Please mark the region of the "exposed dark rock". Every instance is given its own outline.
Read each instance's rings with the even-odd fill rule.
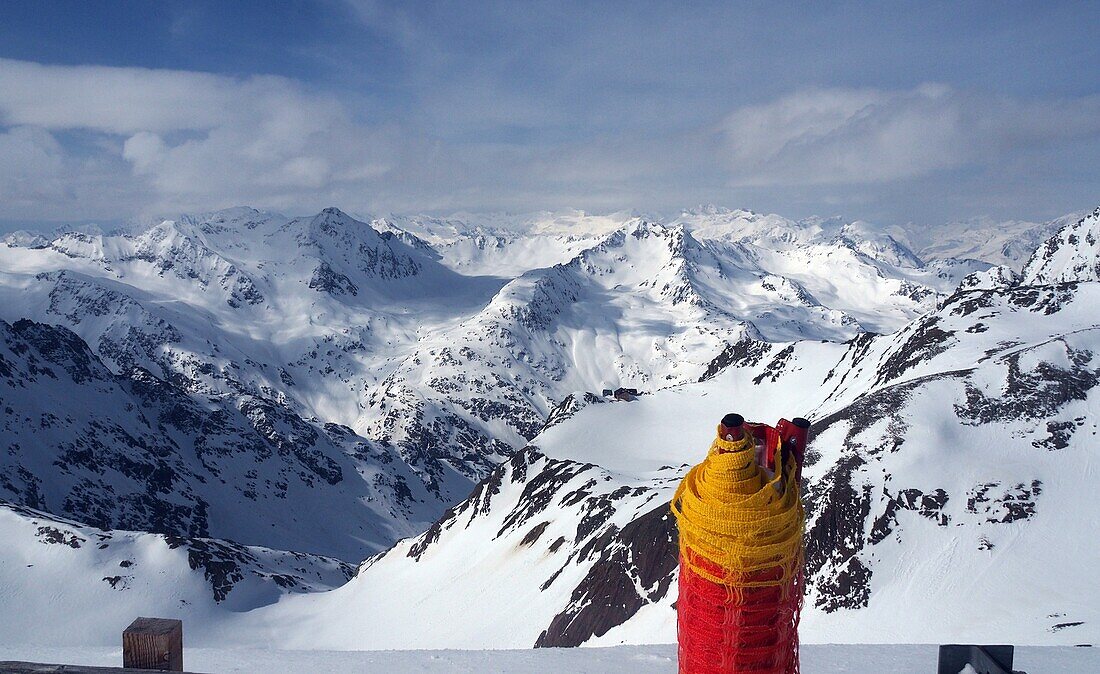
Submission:
[[[40,526],[37,530],[37,536],[42,543],[47,544],[62,544],[78,550],[87,540],[71,532],[63,531],[54,527],[48,526]]]
[[[879,369],[875,385],[880,385],[896,380],[910,370],[944,352],[955,342],[954,331],[944,330],[938,326],[941,319],[936,315],[932,315],[918,322],[904,343],[894,350]]]
[[[187,550],[189,566],[194,570],[202,569],[206,579],[211,585],[214,601],[219,602],[224,601],[237,583],[241,582],[249,574],[263,575],[263,562],[247,548],[230,542],[212,539],[199,539],[168,536],[166,541],[170,549],[183,548]],[[282,574],[280,586],[286,588],[296,587],[303,584],[303,578]],[[354,576],[354,568],[349,564],[339,562],[337,568],[346,580]],[[285,553],[304,560],[310,556],[299,553]]]
[[[521,545],[532,546],[541,536],[550,523],[549,521],[544,521],[532,528],[530,532],[521,540]]]
[[[1026,350],[1013,352],[1002,358],[1007,367],[1006,381],[999,398],[990,397],[975,385],[968,383],[966,389],[967,400],[965,405],[955,405],[955,414],[965,423],[979,425],[1023,419],[1040,420],[1053,416],[1069,402],[1086,400],[1089,392],[1100,383],[1100,368],[1091,368],[1093,357],[1092,352],[1074,350],[1059,338],[1054,342],[1063,344],[1071,367],[1067,368],[1047,362],[1040,362],[1029,372],[1021,367],[1020,361]],[[1057,430],[1062,439],[1069,440],[1065,435],[1067,428],[1058,427],[1050,430],[1053,436]],[[1054,438],[1052,448],[1056,449],[1060,438]]]
[[[940,526],[948,526],[951,517],[942,511],[950,497],[943,489],[937,489],[925,495],[920,489],[911,488],[901,490],[897,496],[891,498],[887,492],[885,512],[875,520],[868,540],[873,545],[880,543],[896,528],[898,524],[896,515],[899,510],[908,510],[913,511],[935,522]]]
[[[1083,420],[1079,421],[1070,421],[1062,422],[1048,421],[1046,425],[1048,436],[1045,438],[1033,441],[1032,446],[1039,448],[1044,448],[1050,451],[1054,451],[1067,448],[1074,432],[1076,428],[1083,424]]]
[[[631,493],[631,487],[623,486],[609,494],[591,497],[586,500],[584,511],[578,524],[575,540],[580,541],[585,540],[608,521],[616,511],[616,504]]]
[[[724,350],[709,363],[707,368],[698,381],[702,382],[712,378],[729,367],[755,367],[772,349],[771,343],[749,339],[745,338],[734,344],[727,344]]]
[[[1025,308],[1033,312],[1048,315],[1052,315],[1058,312],[1073,299],[1077,288],[1077,283],[1063,283],[1058,285],[1042,286],[1024,286],[1007,295],[1011,305],[1020,308]]]
[[[984,483],[977,485],[968,492],[967,505],[967,512],[986,516],[987,523],[1005,523],[1027,519],[1035,513],[1037,497],[1042,494],[1042,482],[1036,479],[1029,484],[1019,483],[1012,487],[1002,488],[999,482]],[[990,493],[1000,494],[993,498]]]
[[[582,473],[594,469],[594,465],[546,458],[546,464],[531,478],[524,483],[523,491],[512,511],[507,515],[497,536],[503,535],[507,531],[522,526],[536,515],[545,512],[550,503],[558,496],[564,486]]]
[[[808,584],[818,593],[814,604],[828,613],[843,608],[851,609],[865,607],[869,601],[871,572],[858,557],[867,542],[863,535],[865,523],[870,514],[871,504],[871,488],[868,484],[858,488],[853,485],[853,474],[866,463],[862,458],[852,453],[843,458],[818,482],[811,489],[807,496],[808,517],[813,523],[806,535],[806,565]]]
[[[559,403],[553,407],[546,420],[538,431],[540,433],[550,427],[569,419],[581,409],[589,405],[605,403],[607,399],[590,392],[585,392],[578,401],[576,394],[569,394]]]
[[[601,636],[630,618],[643,606],[664,599],[672,582],[678,559],[678,546],[675,522],[665,502],[608,536],[600,545],[601,554],[580,584],[574,589],[569,604],[564,611],[556,616],[538,638],[534,647],[578,647],[590,638]]]
[[[323,262],[315,268],[308,284],[309,288],[333,295],[358,295],[359,289],[353,281],[346,275],[332,269],[327,262]]]
[[[777,381],[784,373],[784,369],[794,352],[794,344],[788,346],[774,356],[762,372],[753,379],[754,384],[759,385],[766,379],[771,382]]]
[[[124,590],[128,588],[128,581],[133,577],[117,575],[116,576],[104,577],[101,579],[105,582],[113,589],[120,590]]]

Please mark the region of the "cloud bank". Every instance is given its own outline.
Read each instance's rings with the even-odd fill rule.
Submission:
[[[1080,170],[1086,180],[1097,175],[1090,152],[1100,147],[1100,96],[1040,100],[981,95],[933,82],[908,89],[798,88],[763,102],[736,106],[690,125],[632,120],[630,124],[585,134],[536,134],[533,140],[515,140],[491,131],[513,124],[560,125],[562,114],[509,105],[507,114],[479,116],[466,90],[445,123],[447,100],[435,100],[431,113],[401,121],[373,119],[359,100],[285,77],[265,75],[238,77],[188,71],[96,66],[66,66],[0,59],[0,219],[104,218],[249,204],[300,212],[331,204],[362,212],[394,210],[528,210],[560,207],[667,209],[709,200],[740,206],[811,203],[850,211],[854,205],[895,199],[903,208],[915,188],[931,193],[971,180],[975,190],[1010,207],[1019,186],[1049,172]],[[484,107],[493,108],[491,87]]]
[[[813,89],[789,94],[769,103],[741,108],[728,115],[722,126],[728,149],[727,161],[733,184],[750,186],[861,185],[907,180],[969,165],[987,168],[1066,142],[1095,142],[1100,133],[1100,95],[1069,100],[1027,103],[1002,97],[985,97],[956,91],[944,85],[926,84],[907,91],[884,91],[865,89]]]

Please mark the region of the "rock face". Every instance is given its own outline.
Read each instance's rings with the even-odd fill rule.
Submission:
[[[589,561],[599,551],[583,580],[575,587],[565,608],[538,637],[534,647],[573,647],[581,645],[592,637],[600,637],[629,620],[644,606],[660,601],[668,595],[677,561],[678,550],[675,523],[666,504],[662,504],[621,528],[610,528],[599,537],[590,541],[578,553],[577,560]],[[614,502],[614,492],[609,498],[609,504]]]

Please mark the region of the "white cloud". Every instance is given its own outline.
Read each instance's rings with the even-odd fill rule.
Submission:
[[[790,94],[769,103],[737,109],[724,120],[722,129],[726,142],[725,157],[733,184],[745,186],[855,184],[881,183],[921,177],[943,170],[974,164],[989,167],[1009,153],[1027,151],[1029,146],[1077,137],[1094,138],[1100,130],[1100,97],[1089,97],[1068,101],[1022,102],[1004,98],[971,96],[942,85],[924,85],[911,90],[887,91],[868,89],[813,89]]]
[[[42,139],[54,132],[80,130],[118,138],[121,156],[132,166],[132,175],[144,180],[161,195],[160,206],[219,203],[284,202],[325,186],[345,175],[364,175],[364,165],[376,176],[383,175],[392,158],[392,143],[385,142],[377,130],[354,122],[342,104],[330,95],[311,92],[290,79],[268,76],[237,78],[193,72],[88,66],[51,66],[0,59],[0,123],[36,129]],[[10,154],[2,163],[10,163],[14,156]]]
[[[60,145],[52,135],[40,128],[21,126],[0,134],[0,184],[0,201],[7,201],[32,199],[62,188],[57,180],[64,168],[64,156]]]
[[[94,217],[117,218],[119,203],[131,205],[139,198],[147,198],[129,176],[125,162],[98,149],[93,156],[79,156],[67,151],[62,143],[48,130],[33,126],[18,126],[0,132],[0,218],[59,219]]]
[[[159,135],[146,131],[141,131],[127,139],[123,145],[123,157],[132,163],[136,173],[141,174],[149,174],[154,168],[164,157],[166,153],[166,146]]]
[[[119,134],[133,134],[141,131],[162,132],[184,129],[198,130],[212,128],[237,112],[232,103],[242,83],[227,78],[202,73],[94,66],[59,66],[0,59],[0,120],[9,125],[33,125],[51,129],[89,128]],[[278,87],[276,82],[260,80],[245,85],[256,95],[265,90],[268,96]]]

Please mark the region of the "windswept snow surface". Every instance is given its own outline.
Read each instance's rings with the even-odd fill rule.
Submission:
[[[545,674],[551,672],[578,674],[665,674],[676,669],[676,650],[673,644],[603,648],[470,651],[365,651],[353,652],[185,648],[185,666],[189,671],[231,674],[263,674],[274,671],[290,674],[342,674],[353,671],[393,674],[445,673],[450,674]],[[893,674],[924,674],[935,670],[938,654],[936,645],[808,645],[801,648],[801,671],[805,674],[836,674],[886,672]],[[1013,669],[1030,674],[1057,674],[1100,671],[1100,649],[1063,647],[1016,647]],[[0,646],[0,661],[17,660],[116,667],[121,660],[120,648],[61,649]]]

